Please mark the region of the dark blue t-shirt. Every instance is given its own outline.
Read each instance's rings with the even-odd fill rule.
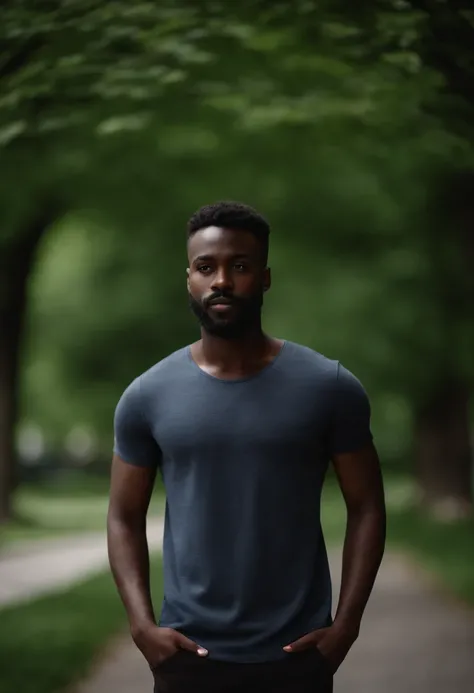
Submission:
[[[331,622],[331,581],[320,521],[321,489],[331,455],[359,450],[371,442],[369,399],[359,381],[339,363],[305,347],[286,340],[274,361],[253,377],[224,381],[201,370],[192,358],[189,346],[176,351],[133,381],[121,397],[115,412],[115,453],[129,464],[160,468],[167,496],[163,550],[164,592],[160,625],[175,628],[207,649],[211,658],[240,662],[260,662],[286,657],[282,647],[312,630]]]

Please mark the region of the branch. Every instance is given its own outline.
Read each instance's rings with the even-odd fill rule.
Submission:
[[[34,55],[43,45],[43,41],[41,41],[38,35],[36,35],[27,40],[19,49],[16,53],[6,58],[6,60],[0,66],[0,80],[8,77],[18,71],[28,63]]]
[[[423,42],[427,51],[427,56],[432,62],[434,67],[440,70],[447,80],[450,89],[456,94],[463,97],[469,104],[474,106],[474,63],[471,56],[474,44],[474,27],[467,18],[460,11],[464,3],[460,2],[442,5],[432,0],[412,0],[411,4],[414,9],[422,10],[427,16],[432,36],[426,38]],[[459,52],[464,50],[468,57],[467,66],[459,64]]]

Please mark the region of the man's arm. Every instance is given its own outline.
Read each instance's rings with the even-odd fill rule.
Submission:
[[[110,566],[121,598],[127,613],[132,637],[152,668],[157,666],[180,649],[188,649],[200,655],[207,655],[206,651],[195,643],[173,629],[159,627],[155,621],[150,589],[149,553],[146,531],[146,518],[158,466],[161,462],[161,452],[144,415],[139,379],[136,379],[124,392],[116,408],[114,420],[114,454],[112,463],[110,496],[107,523],[108,550]]]
[[[107,534],[109,561],[116,584],[127,613],[133,637],[155,624],[155,619],[150,590],[149,555],[146,531],[146,517],[157,470],[151,467],[135,466],[123,461],[118,455],[114,455],[112,464],[110,496],[107,524]]]
[[[334,622],[346,629],[357,638],[362,617],[373,586],[384,553],[386,530],[386,512],[382,477],[378,455],[374,446],[372,444],[359,451],[333,455],[332,461],[347,508],[347,521],[344,545],[340,596]]]
[[[341,588],[337,610],[332,626],[314,631],[302,637],[284,648],[287,652],[295,652],[316,646],[329,663],[332,673],[338,669],[358,636],[362,617],[368,600],[384,553],[386,525],[385,503],[382,478],[378,456],[374,446],[371,444],[356,452],[333,454],[332,460],[345,501],[347,510],[346,534],[344,543]]]
[[[337,611],[332,626],[314,631],[285,647],[286,651],[293,652],[315,645],[329,662],[333,673],[337,670],[358,636],[363,613],[372,590],[384,551],[386,526],[385,502],[381,470],[370,427],[371,409],[368,397],[360,381],[339,363],[332,393],[332,407],[327,439],[329,455],[334,467],[347,508],[347,521],[344,545],[341,590]]]

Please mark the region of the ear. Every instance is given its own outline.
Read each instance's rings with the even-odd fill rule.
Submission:
[[[271,285],[271,271],[269,267],[268,267],[264,269],[263,284],[263,288],[264,292],[268,291],[270,289]]]
[[[190,273],[190,269],[188,267],[186,270],[187,281],[187,285],[188,293],[190,290],[189,277]]]

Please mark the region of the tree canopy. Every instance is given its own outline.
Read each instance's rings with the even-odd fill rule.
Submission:
[[[473,13],[460,2],[384,0],[357,3],[298,0],[291,2],[137,2],[92,3],[85,0],[33,3],[8,1],[1,8],[0,37],[5,48],[0,63],[0,123],[1,169],[6,183],[0,195],[5,214],[0,234],[0,330],[12,337],[0,360],[2,372],[16,374],[23,364],[21,419],[40,422],[56,446],[78,420],[95,429],[104,450],[109,450],[111,413],[121,390],[135,374],[197,333],[186,310],[184,225],[188,216],[202,203],[221,198],[241,198],[266,213],[273,227],[271,260],[276,280],[265,310],[268,328],[341,359],[361,377],[375,400],[374,413],[386,455],[409,457],[413,439],[425,439],[426,419],[448,392],[472,392],[473,207],[471,190],[474,167],[472,142],[474,63],[472,56]],[[0,424],[0,439],[6,441],[17,420],[14,396],[19,384],[15,374],[3,392],[7,417]],[[22,343],[22,317],[29,304],[27,340]],[[14,460],[10,443],[4,447],[3,460]],[[469,420],[465,405],[458,418]]]

